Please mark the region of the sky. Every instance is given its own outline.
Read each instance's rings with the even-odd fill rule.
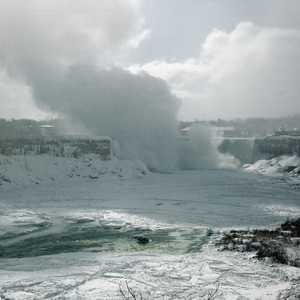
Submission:
[[[38,120],[63,116],[81,120],[83,124],[97,131],[107,124],[121,124],[129,130],[137,128],[148,119],[157,122],[164,128],[171,128],[175,121],[207,120],[258,117],[277,117],[300,113],[299,86],[300,60],[300,4],[299,0],[147,0],[26,0],[0,0],[0,118],[10,119],[30,118]],[[108,134],[115,133],[114,125],[110,125],[106,130]],[[119,120],[108,123],[115,116]],[[119,137],[127,135],[117,133]]]

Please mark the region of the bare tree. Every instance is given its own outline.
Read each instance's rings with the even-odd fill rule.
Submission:
[[[127,281],[125,281],[126,287],[126,291],[123,291],[122,288],[121,283],[119,286],[119,290],[121,294],[123,300],[143,300],[141,293],[139,294],[135,293],[132,288],[130,288]],[[220,284],[218,284],[215,289],[211,290],[206,293],[206,300],[211,300],[215,297],[219,290]],[[187,299],[187,298],[184,300],[193,300],[191,299]]]

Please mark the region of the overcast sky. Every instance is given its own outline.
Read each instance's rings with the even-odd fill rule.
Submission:
[[[167,115],[172,124],[170,114],[180,120],[259,117],[276,117],[300,113],[300,86],[299,82],[300,66],[300,0],[294,0],[117,0],[0,0],[0,118],[27,118],[42,119],[76,111],[76,117],[84,107],[89,106],[91,111],[100,110],[111,105],[117,105],[116,98],[130,99],[130,109],[138,113],[152,105],[160,107],[160,111],[171,110]],[[84,83],[81,91],[78,70],[84,70],[83,78],[96,84]],[[147,94],[146,98],[139,103],[139,98]],[[114,113],[113,109],[108,109],[108,113]],[[134,89],[137,83],[139,90]],[[106,98],[103,102],[102,93]],[[159,113],[153,109],[153,114]]]

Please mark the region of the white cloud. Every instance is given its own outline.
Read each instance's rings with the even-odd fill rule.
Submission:
[[[149,38],[151,34],[151,30],[150,29],[146,29],[137,35],[127,43],[128,47],[132,48],[136,48],[139,47],[140,43],[147,38]]]
[[[296,113],[300,111],[298,96],[300,92],[300,87],[298,83],[300,56],[299,50],[300,44],[300,31],[274,28],[261,28],[249,22],[242,22],[232,32],[228,33],[220,30],[214,29],[204,42],[199,57],[181,62],[154,61],[144,65],[136,65],[129,68],[132,72],[146,71],[152,75],[165,79],[173,88],[173,92],[184,98],[181,114],[181,118],[222,118],[265,116],[277,116]]]
[[[0,118],[9,119],[16,119],[31,118],[39,120],[44,119],[57,117],[57,115],[52,113],[46,113],[41,111],[35,107],[34,102],[31,95],[31,87],[25,85],[22,81],[18,80],[13,80],[9,78],[2,72],[0,72]]]
[[[132,47],[137,48],[142,40],[149,36],[150,30],[144,28],[144,21],[141,11],[141,0],[116,0],[112,1],[100,0],[25,0],[2,0],[0,4],[0,68],[4,73],[0,74],[0,86],[1,104],[0,118],[11,116],[16,117],[37,118],[48,115],[41,112],[34,103],[31,93],[31,85],[41,78],[55,78],[59,80],[71,65],[81,61],[88,61],[94,64],[110,65],[115,57]],[[38,106],[44,108],[39,100],[35,99]],[[7,84],[14,81],[18,77],[18,84]]]
[[[140,10],[140,0],[116,0],[112,1],[100,0],[59,0],[29,0],[25,2],[21,0],[2,0],[0,6],[1,10],[0,27],[0,59],[3,64],[8,65],[14,72],[13,68],[25,68],[34,61],[45,60],[49,62],[58,61],[73,62],[103,55],[113,55],[131,46],[136,47],[142,39],[146,37],[147,33]]]

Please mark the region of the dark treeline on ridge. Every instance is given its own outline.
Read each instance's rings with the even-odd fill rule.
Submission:
[[[60,128],[62,127],[63,121],[58,119],[38,121],[29,119],[14,119],[10,120],[0,119],[0,139],[37,139],[43,137],[43,126],[51,126],[55,127]]]
[[[237,119],[233,119],[229,120],[220,119],[208,121],[204,121],[196,120],[192,122],[180,122],[180,129],[182,129],[189,126],[193,123],[207,123],[212,126],[221,127],[232,127],[236,130],[249,133],[249,135],[255,135],[265,136],[269,134],[274,134],[274,131],[280,130],[278,129],[283,126],[286,130],[291,131],[296,128],[300,129],[300,114],[294,114],[296,115],[273,118],[265,118],[261,117],[257,118]]]
[[[217,127],[232,127],[237,130],[263,136],[268,134],[272,134],[282,126],[287,130],[293,131],[296,128],[300,129],[300,113],[295,115],[276,118],[259,118],[237,119],[228,120],[220,119],[209,121],[203,121],[197,120],[193,121],[179,122],[179,130],[190,126],[194,123],[202,123]],[[33,138],[41,138],[44,134],[43,128],[50,126],[57,129],[57,132],[64,132],[67,122],[61,119],[55,119],[38,121],[29,119],[14,119],[10,120],[0,119],[0,139]]]

